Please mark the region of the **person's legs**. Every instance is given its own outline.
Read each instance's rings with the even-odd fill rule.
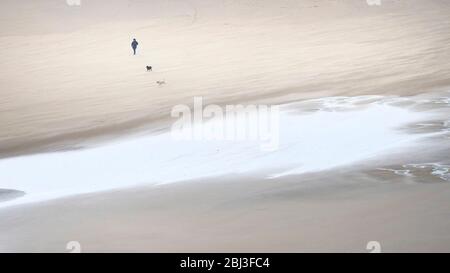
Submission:
[[[135,56],[136,54],[136,48],[133,48],[134,54]]]

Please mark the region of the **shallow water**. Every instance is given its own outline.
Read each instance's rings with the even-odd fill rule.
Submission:
[[[10,188],[26,192],[26,196],[0,204],[6,206],[51,199],[78,194],[95,192],[144,185],[152,185],[191,180],[197,178],[263,171],[271,173],[268,178],[325,170],[388,154],[393,151],[406,150],[416,146],[427,138],[448,134],[448,125],[423,132],[412,133],[402,129],[419,124],[427,124],[429,120],[442,119],[442,112],[449,109],[449,101],[441,96],[408,98],[373,96],[337,97],[318,99],[284,105],[280,106],[279,125],[279,145],[276,150],[268,151],[261,148],[261,141],[257,140],[238,141],[234,140],[175,140],[169,132],[158,135],[131,138],[94,148],[83,150],[42,154],[0,160],[0,188]],[[440,168],[432,167],[436,175],[447,178]],[[406,170],[391,170],[398,174],[410,175],[410,171]],[[250,115],[250,120],[238,121],[256,123],[257,115]],[[204,126],[217,127],[217,120],[211,120]]]

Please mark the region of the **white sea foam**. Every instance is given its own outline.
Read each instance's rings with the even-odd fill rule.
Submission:
[[[407,147],[427,135],[423,134],[409,134],[397,128],[413,122],[423,121],[428,115],[411,111],[385,103],[369,103],[380,97],[340,98],[336,99],[330,98],[310,102],[323,104],[316,112],[298,113],[291,110],[302,106],[306,103],[282,105],[280,115],[280,146],[278,150],[270,152],[260,150],[259,142],[251,141],[174,141],[169,133],[123,140],[92,149],[36,155],[0,160],[0,188],[9,188],[25,191],[26,196],[0,205],[5,206],[50,199],[77,194],[94,192],[127,187],[186,181],[191,179],[260,171],[271,172],[273,177],[319,171],[349,164],[386,153],[393,149]],[[369,101],[367,106],[343,111],[338,110],[344,106]],[[336,111],[329,111],[337,102],[338,106]]]

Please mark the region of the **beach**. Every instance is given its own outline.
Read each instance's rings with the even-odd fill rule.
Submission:
[[[65,252],[67,243],[75,240],[80,242],[83,252],[370,252],[365,248],[369,241],[379,241],[383,252],[449,252],[449,237],[448,198],[450,187],[438,181],[431,183],[428,179],[412,184],[391,174],[384,174],[383,179],[392,179],[390,183],[380,181],[380,176],[370,176],[364,173],[352,174],[344,173],[340,175],[301,177],[281,179],[275,183],[254,175],[249,177],[223,178],[163,186],[156,188],[142,188],[83,196],[1,211],[1,251],[26,252]]]
[[[0,76],[0,252],[67,252],[66,243],[78,241],[85,252],[369,252],[366,246],[371,241],[379,242],[383,252],[450,252],[450,77],[450,31],[450,4],[443,0],[383,1],[378,7],[361,0],[336,1],[155,1],[139,2],[122,0],[82,2],[80,6],[72,6],[63,1],[47,0],[32,4],[24,1],[7,1],[0,13],[0,60],[4,67]],[[272,150],[261,150],[261,142],[192,140],[173,140],[174,106],[195,107],[196,98],[201,98],[204,104],[224,108],[228,105],[263,105],[280,107],[276,127],[270,127]],[[133,56],[130,44],[134,37],[139,41],[137,55]],[[215,127],[218,122],[211,121],[201,128]],[[257,124],[258,117],[250,115],[250,124]],[[153,72],[145,71],[150,64]]]

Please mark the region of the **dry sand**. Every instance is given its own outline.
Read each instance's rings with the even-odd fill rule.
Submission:
[[[203,96],[208,103],[265,102],[276,103],[297,99],[338,95],[379,94],[396,94],[407,95],[427,92],[450,85],[449,18],[450,6],[447,1],[384,1],[381,6],[368,6],[364,0],[342,1],[178,1],[166,6],[157,1],[87,1],[79,7],[70,7],[63,1],[44,0],[33,4],[23,1],[8,1],[2,4],[0,38],[0,58],[3,68],[0,77],[0,157],[34,152],[76,148],[91,140],[130,132],[143,127],[154,130],[165,128],[171,107],[179,103],[192,104],[192,96]],[[140,41],[139,56],[131,57],[130,41],[134,36]],[[154,73],[146,73],[145,65],[154,66]],[[164,79],[168,84],[161,87],[155,83]]]
[[[169,126],[169,110],[176,104],[192,104],[192,96],[204,96],[207,102],[220,104],[252,102],[279,103],[302,99],[339,95],[411,95],[446,89],[450,84],[450,31],[450,4],[445,0],[382,1],[382,6],[368,6],[364,0],[306,1],[139,1],[83,1],[81,7],[68,7],[64,1],[46,0],[36,2],[7,0],[0,11],[0,61],[3,67],[0,76],[0,158],[40,152],[72,149],[143,130],[163,130]],[[68,241],[80,241],[84,251],[228,251],[293,251],[364,251],[368,241],[379,241],[384,251],[450,251],[450,184],[425,172],[413,178],[375,169],[374,166],[399,168],[406,159],[399,160],[337,170],[269,180],[261,173],[235,177],[230,176],[177,184],[79,196],[36,204],[0,209],[0,251],[46,251],[63,252]],[[407,155],[421,162],[429,160],[449,163],[447,145]],[[129,44],[135,36],[140,42],[139,55],[133,58]],[[146,64],[154,67],[154,73],[145,72]],[[0,189],[0,198],[12,196]],[[168,84],[158,87],[157,80],[165,80]]]

